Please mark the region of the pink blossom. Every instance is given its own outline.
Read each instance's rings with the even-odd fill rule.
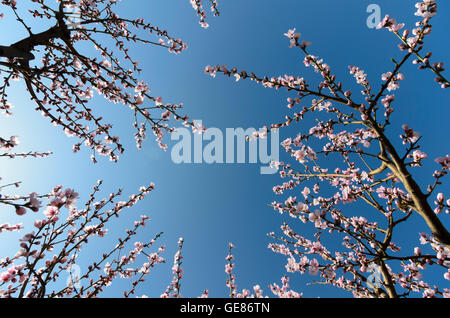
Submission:
[[[8,282],[12,279],[13,275],[9,272],[7,271],[0,274],[0,281],[4,282],[2,283],[6,283]]]
[[[60,212],[58,207],[54,206],[48,206],[43,212],[46,217],[49,218],[49,219],[59,215]]]
[[[440,164],[447,169],[450,169],[450,156],[446,155],[448,156],[442,157],[440,157],[436,159],[435,160],[436,163]]]

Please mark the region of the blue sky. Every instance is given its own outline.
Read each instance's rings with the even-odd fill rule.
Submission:
[[[170,151],[163,153],[150,138],[140,152],[135,148],[132,127],[132,115],[126,108],[111,104],[97,97],[91,102],[96,114],[101,114],[114,125],[114,130],[124,143],[126,151],[117,164],[102,159],[98,165],[91,164],[88,150],[74,155],[70,149],[75,140],[68,139],[60,130],[53,127],[37,112],[25,93],[22,82],[10,89],[10,102],[15,105],[14,117],[0,120],[0,136],[19,135],[21,142],[20,150],[54,151],[50,158],[3,161],[0,167],[0,174],[6,182],[23,180],[22,192],[47,192],[57,183],[76,189],[81,195],[81,203],[98,179],[103,179],[105,194],[119,187],[127,194],[150,182],[157,184],[155,192],[115,223],[111,232],[118,233],[144,213],[153,219],[139,237],[142,241],[161,231],[166,232],[160,242],[168,247],[166,254],[168,264],[159,266],[139,290],[139,294],[159,296],[171,280],[171,264],[179,236],[185,238],[182,295],[197,297],[206,287],[214,297],[226,296],[224,265],[228,242],[235,243],[236,270],[238,289],[249,288],[258,283],[269,294],[267,285],[280,279],[285,273],[285,258],[268,250],[267,232],[276,231],[285,220],[266,205],[276,199],[283,200],[286,196],[276,197],[271,188],[280,182],[278,175],[259,175],[259,165],[242,164],[224,165],[177,165],[171,162]],[[208,17],[209,29],[202,29],[188,1],[123,1],[121,16],[141,17],[183,39],[190,47],[183,53],[175,56],[158,47],[133,46],[130,52],[139,60],[144,72],[139,75],[149,83],[153,93],[164,97],[165,102],[182,102],[190,118],[202,120],[207,127],[228,128],[258,128],[272,122],[281,122],[287,113],[286,100],[288,93],[264,88],[249,81],[238,82],[221,76],[213,79],[202,72],[206,65],[224,64],[261,75],[275,76],[287,74],[317,79],[312,71],[303,67],[303,57],[298,50],[290,49],[283,33],[294,27],[302,34],[302,38],[312,42],[311,52],[324,58],[338,77],[356,93],[358,89],[348,71],[347,65],[356,65],[365,70],[374,87],[379,86],[381,74],[393,69],[389,58],[401,56],[394,36],[387,31],[370,29],[366,26],[367,6],[371,3],[379,4],[383,15],[388,13],[411,28],[416,20],[413,1],[363,1],[359,0],[337,1],[330,0],[312,1],[281,0],[277,1],[224,0],[220,2],[221,17]],[[449,94],[434,83],[432,73],[420,71],[410,64],[404,68],[405,79],[396,95],[396,111],[389,135],[398,139],[402,123],[408,124],[425,136],[423,149],[431,159],[449,153],[450,145],[448,138]],[[433,20],[433,31],[426,43],[427,50],[432,50],[435,61],[448,61],[450,20],[443,14],[450,9],[449,1],[439,1],[439,14]],[[342,297],[350,295],[332,287],[305,285],[312,277],[291,274],[292,288],[308,297]],[[427,160],[425,168],[414,171],[423,184],[431,181],[431,175],[436,167],[432,160]],[[309,127],[306,123],[281,131],[281,140],[295,135],[300,130]],[[363,215],[370,212],[361,205],[347,206],[349,215]],[[0,215],[0,223],[23,221],[7,210]],[[1,44],[14,42],[22,33],[0,34]],[[124,283],[120,281],[105,295],[120,295]],[[415,239],[407,228],[397,238],[399,242]],[[0,241],[1,256],[11,250],[12,244]],[[84,252],[92,256],[99,250],[97,246]],[[4,20],[1,27],[13,27],[12,21]],[[417,218],[417,229],[424,228],[421,220]],[[446,182],[441,190],[448,193],[449,188]],[[114,244],[107,239],[98,244]]]

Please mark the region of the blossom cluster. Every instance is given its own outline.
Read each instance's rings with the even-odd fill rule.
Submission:
[[[415,56],[414,63],[433,72],[443,88],[450,86],[443,74],[443,63],[430,63],[431,52],[422,55],[424,39],[432,30],[430,19],[438,12],[435,0],[425,0],[416,4],[416,15],[423,19],[416,23],[416,28],[399,33],[406,25],[389,16],[385,17],[378,27],[387,29],[400,39],[401,59],[395,59],[392,71],[381,74],[382,84],[376,91],[366,72],[357,66],[349,66],[350,73],[363,88],[360,99],[350,90],[346,90],[325,60],[309,52],[311,43],[301,39],[301,34],[290,28],[285,35],[289,40],[289,47],[299,49],[305,56],[303,62],[306,67],[312,67],[319,77],[316,84],[300,76],[285,75],[276,77],[260,76],[223,65],[207,66],[204,72],[214,77],[219,73],[237,80],[249,79],[267,88],[284,89],[293,96],[288,97],[288,108],[292,113],[285,116],[285,121],[266,125],[269,131],[293,125],[302,120],[301,131],[294,137],[285,139],[281,144],[293,162],[272,162],[271,166],[278,168],[282,183],[273,187],[275,193],[281,195],[288,191],[296,193],[281,201],[274,201],[271,205],[277,213],[289,215],[295,222],[295,226],[284,223],[281,227],[282,234],[268,233],[278,243],[270,243],[269,248],[287,258],[286,272],[319,276],[320,280],[312,283],[332,285],[351,292],[356,297],[406,297],[413,293],[419,293],[424,297],[450,297],[449,289],[425,281],[423,271],[441,272],[444,280],[450,279],[450,234],[439,217],[445,209],[447,214],[450,201],[439,189],[449,169],[449,155],[435,160],[441,167],[433,172],[434,183],[422,189],[409,169],[422,166],[429,156],[420,149],[421,135],[406,124],[402,125],[403,133],[399,136],[406,149],[396,147],[388,129],[392,124],[391,115],[394,111],[395,96],[390,92],[399,90],[401,81],[405,79],[401,67]],[[409,225],[416,216],[424,218],[431,234],[411,233],[410,241],[418,240],[425,246],[421,249],[417,246],[411,251],[402,249],[395,241],[399,226]],[[360,216],[347,215],[345,205],[357,202],[366,204],[369,208]],[[232,274],[233,265],[230,261],[226,269],[231,296],[236,296],[235,278]],[[302,226],[307,226],[314,231],[314,239],[302,236]],[[307,115],[322,112],[311,121],[307,121]],[[435,202],[429,202],[430,196],[436,196]],[[315,123],[305,129],[305,123]]]
[[[200,17],[199,23],[203,28],[207,28],[210,26],[209,25],[206,21],[206,13],[203,4],[202,0],[189,0],[193,8],[196,12],[198,17]],[[211,5],[211,12],[216,16],[220,15],[220,13],[218,9],[218,1],[216,0],[209,0],[209,1]]]
[[[73,145],[73,152],[79,152],[83,144],[95,151],[91,159],[97,163],[97,156],[105,156],[116,162],[124,149],[119,137],[113,134],[112,124],[108,123],[90,107],[95,93],[114,104],[121,104],[130,109],[134,116],[133,126],[135,130],[136,145],[140,149],[150,130],[159,146],[166,151],[167,147],[163,141],[164,135],[174,131],[170,121],[180,121],[187,126],[195,128],[188,116],[179,114],[182,104],[164,102],[162,97],[152,93],[149,84],[139,79],[140,65],[129,53],[130,43],[139,43],[167,48],[170,53],[179,54],[188,47],[181,39],[171,36],[168,32],[139,18],[131,19],[120,17],[117,13],[117,7],[121,1],[113,0],[81,1],[69,0],[57,2],[57,7],[48,0],[31,1],[27,9],[34,19],[41,21],[42,26],[49,25],[48,29],[37,36],[32,31],[32,27],[27,25],[16,1],[3,1],[1,4],[12,9],[30,35],[11,45],[17,51],[28,56],[29,60],[10,58],[3,64],[3,84],[0,90],[0,110],[6,115],[11,115],[12,105],[8,102],[7,88],[12,85],[11,81],[23,80],[32,99],[36,105],[36,109],[55,126],[60,128],[68,137],[75,137],[79,140]],[[108,47],[103,39],[106,35],[115,45],[115,51]],[[78,23],[72,23],[73,14],[70,10],[75,6],[79,9],[76,13]],[[32,61],[38,49],[40,57],[39,62]],[[217,2],[213,2],[213,7],[217,9]],[[86,51],[84,47],[95,48]]]
[[[0,296],[9,297],[96,297],[117,277],[128,278],[139,277],[132,284],[132,289],[124,294],[133,294],[136,287],[156,264],[164,262],[161,254],[165,249],[164,245],[155,252],[149,252],[162,233],[157,234],[154,239],[144,243],[137,241],[133,243],[134,247],[128,252],[124,251],[139,229],[143,228],[149,221],[149,217],[143,215],[134,224],[133,228],[125,231],[126,235],[118,239],[117,245],[97,255],[98,259],[88,266],[78,279],[80,285],[72,283],[65,286],[55,283],[62,272],[70,270],[89,241],[104,238],[109,232],[107,226],[114,218],[118,217],[145,197],[154,189],[154,184],[141,188],[137,194],[130,195],[127,201],[120,201],[121,189],[108,197],[96,202],[96,194],[100,191],[101,181],[93,188],[90,198],[83,208],[79,209],[76,200],[79,196],[76,191],[58,186],[45,196],[40,196],[34,193],[22,198],[8,198],[8,200],[27,201],[22,206],[16,203],[18,215],[23,215],[26,207],[36,213],[41,212],[42,216],[34,221],[35,230],[24,235],[20,241],[18,251],[11,257],[7,257],[0,260]],[[12,226],[3,223],[0,227],[3,231],[19,231],[24,228],[20,225]],[[132,263],[137,263],[141,254],[148,260],[135,267],[129,267]],[[44,208],[44,199],[47,203]]]

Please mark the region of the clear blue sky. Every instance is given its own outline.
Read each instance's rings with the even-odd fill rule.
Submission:
[[[73,141],[52,126],[37,112],[25,93],[22,83],[18,83],[10,92],[10,102],[15,105],[14,117],[8,119],[0,118],[0,136],[20,135],[20,150],[51,150],[55,154],[49,158],[5,161],[0,165],[0,174],[6,181],[24,181],[22,192],[48,192],[53,185],[61,184],[79,190],[83,202],[98,179],[103,179],[105,194],[121,186],[127,194],[152,181],[156,184],[156,191],[121,218],[111,231],[117,233],[144,213],[153,219],[139,238],[144,241],[160,231],[166,232],[160,242],[168,247],[165,254],[168,264],[158,266],[137,293],[158,297],[171,280],[171,265],[178,237],[185,238],[182,290],[184,296],[198,297],[206,287],[214,297],[227,296],[224,268],[228,241],[235,244],[237,282],[239,290],[259,284],[269,296],[267,285],[280,279],[285,273],[285,258],[268,250],[267,232],[276,231],[285,220],[266,205],[277,198],[271,188],[281,182],[277,175],[259,175],[259,165],[174,165],[170,158],[170,151],[164,154],[149,137],[141,152],[135,148],[132,127],[132,114],[126,109],[97,98],[91,103],[96,112],[114,124],[114,130],[124,143],[126,151],[117,164],[102,159],[96,166],[91,163],[88,150],[74,155],[71,150]],[[381,73],[393,70],[390,58],[401,56],[393,35],[386,31],[366,28],[367,6],[371,3],[380,4],[383,15],[388,13],[411,28],[416,20],[413,1],[364,1],[358,0],[336,1],[332,0],[310,1],[281,0],[277,1],[220,0],[221,17],[208,17],[209,30],[202,29],[188,1],[123,1],[121,16],[141,17],[183,39],[189,46],[188,50],[177,56],[157,47],[134,46],[131,51],[141,63],[143,70],[141,77],[149,83],[153,93],[164,97],[167,102],[184,102],[185,110],[192,119],[201,119],[206,127],[231,128],[261,127],[269,122],[281,122],[287,113],[286,103],[287,93],[263,88],[250,81],[242,81],[236,84],[233,80],[219,76],[214,80],[202,72],[207,64],[225,64],[259,74],[273,76],[288,74],[312,77],[313,73],[302,66],[303,57],[297,50],[289,49],[284,33],[293,27],[312,43],[311,52],[324,58],[339,78],[356,92],[353,78],[348,72],[347,65],[356,65],[364,69],[375,87],[379,86]],[[448,134],[449,94],[434,84],[432,74],[407,64],[403,72],[406,78],[396,96],[396,109],[390,134],[398,137],[402,124],[408,124],[425,136],[423,150],[432,158],[450,153]],[[450,63],[448,38],[450,2],[439,1],[439,13],[433,20],[433,33],[425,44],[433,52],[435,60]],[[291,277],[292,288],[308,297],[338,297],[350,295],[332,287],[305,285],[313,278],[297,274]],[[415,171],[422,183],[431,182],[431,173],[437,166],[428,159],[424,168]],[[22,221],[9,210],[0,214],[0,223]],[[402,242],[418,239],[408,228],[395,239]],[[356,205],[348,207],[350,216],[372,212]],[[281,132],[281,140],[294,135],[303,126],[296,126]],[[106,295],[120,295],[124,283],[120,279]],[[15,42],[15,32],[0,35],[0,44]],[[2,256],[12,248],[12,243],[0,240],[0,251]],[[98,245],[84,251],[93,256],[98,250]],[[13,24],[6,20],[0,26],[13,28]],[[417,228],[425,229],[421,220],[417,218]],[[441,189],[449,193],[448,183]],[[113,244],[106,239],[101,244]]]

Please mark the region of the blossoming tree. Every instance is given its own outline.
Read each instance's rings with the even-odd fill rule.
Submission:
[[[404,79],[400,68],[410,60],[435,74],[436,81],[443,89],[450,86],[444,74],[443,63],[432,62],[432,53],[423,53],[425,37],[433,30],[430,21],[437,11],[435,0],[424,0],[416,4],[418,21],[415,29],[401,32],[404,26],[388,16],[379,24],[399,38],[402,55],[394,64],[392,71],[382,75],[383,85],[377,90],[373,89],[365,72],[356,66],[349,66],[350,73],[363,88],[359,99],[339,81],[325,62],[309,52],[310,42],[302,41],[294,29],[287,32],[291,47],[299,49],[305,55],[304,66],[315,68],[321,79],[315,87],[303,78],[285,75],[277,78],[262,77],[222,66],[206,67],[206,72],[213,76],[220,72],[237,80],[250,79],[270,88],[285,88],[294,94],[288,101],[288,109],[295,109],[308,102],[302,109],[286,116],[286,122],[269,125],[267,132],[289,126],[309,115],[325,113],[329,120],[321,120],[307,132],[285,140],[282,145],[295,161],[291,163],[273,162],[286,182],[273,188],[277,194],[299,189],[300,194],[272,204],[274,209],[316,229],[314,239],[308,239],[286,223],[281,227],[284,235],[268,234],[278,242],[268,247],[288,257],[287,272],[320,275],[321,279],[315,283],[329,284],[348,290],[358,297],[406,297],[417,291],[425,297],[450,296],[450,289],[431,285],[422,279],[422,271],[440,271],[446,280],[450,280],[450,235],[442,219],[442,212],[450,213],[450,202],[439,189],[450,167],[449,155],[435,159],[440,168],[433,173],[434,183],[423,189],[410,170],[421,166],[427,155],[420,150],[420,134],[404,124],[401,138],[407,149],[402,152],[388,136],[395,97],[393,93]],[[160,148],[167,149],[163,141],[164,134],[173,132],[172,119],[180,121],[195,131],[203,130],[178,111],[183,105],[164,103],[162,97],[152,95],[148,84],[138,78],[139,65],[129,54],[130,45],[136,42],[163,47],[176,54],[186,49],[186,44],[163,30],[140,19],[120,18],[116,10],[118,0],[61,0],[57,2],[44,0],[28,0],[26,12],[15,0],[2,0],[0,15],[11,14],[29,35],[8,46],[0,46],[2,85],[0,89],[0,112],[9,116],[13,112],[6,93],[13,80],[22,80],[37,110],[54,125],[78,140],[72,149],[77,153],[83,144],[94,152],[91,157],[95,163],[100,154],[115,162],[124,150],[119,137],[112,134],[112,125],[104,122],[89,105],[95,91],[113,103],[129,107],[135,116],[133,124],[138,149],[151,129]],[[0,260],[0,297],[97,297],[119,276],[130,279],[131,287],[122,294],[126,297],[134,296],[137,287],[155,265],[163,262],[164,246],[154,246],[161,233],[146,242],[132,242],[137,232],[148,223],[149,218],[144,215],[118,239],[118,243],[98,256],[84,272],[70,278],[67,284],[60,284],[63,270],[71,272],[82,250],[91,240],[106,236],[108,223],[141,200],[155,188],[153,184],[140,188],[138,192],[121,201],[122,189],[102,199],[97,199],[102,181],[98,181],[85,205],[80,208],[76,202],[79,196],[74,190],[57,186],[49,194],[32,193],[26,196],[1,195],[0,204],[23,216],[29,211],[43,213],[34,223],[34,231],[24,235],[15,254]],[[392,238],[400,226],[406,226],[416,212],[428,226],[422,233],[410,233],[412,240],[418,240],[425,247],[402,251]],[[260,286],[237,293],[232,251],[234,246],[230,244],[225,267],[230,297],[263,297]],[[172,269],[174,277],[161,297],[181,297],[183,239],[179,239]],[[45,157],[52,154],[38,152],[14,153],[12,149],[18,145],[18,136],[0,138],[1,159],[30,156]],[[367,203],[377,213],[354,217],[348,215],[343,205],[357,201]],[[302,297],[300,293],[289,290],[289,277],[282,277],[282,286],[271,284],[269,289],[278,297]],[[201,0],[190,0],[202,27],[208,27],[204,5]],[[0,233],[20,231],[23,224],[0,224]],[[324,157],[342,158],[343,167],[326,167]],[[325,243],[330,238],[342,238],[343,247],[334,251]],[[49,28],[39,33],[33,33],[33,19]],[[219,15],[217,1],[210,0],[212,14]],[[103,40],[105,36],[116,45],[114,49],[108,47]],[[2,192],[20,183],[1,185]]]
[[[26,31],[28,36],[8,46],[0,46],[0,72],[2,76],[2,84],[0,88],[0,112],[7,116],[12,115],[12,106],[8,101],[8,89],[16,79],[24,81],[30,98],[36,105],[36,109],[55,126],[60,127],[67,135],[79,138],[73,149],[76,153],[83,144],[93,150],[92,159],[95,163],[98,155],[107,156],[114,162],[124,150],[119,138],[111,133],[112,125],[104,122],[88,104],[95,91],[114,104],[121,104],[130,108],[134,115],[135,138],[139,149],[146,136],[147,130],[151,130],[161,148],[167,148],[162,141],[164,134],[172,132],[173,128],[169,123],[171,119],[180,120],[187,126],[197,129],[187,116],[178,114],[181,104],[163,103],[162,97],[151,95],[149,85],[137,77],[140,70],[138,63],[129,54],[130,45],[137,42],[166,48],[172,53],[179,54],[188,47],[185,43],[173,37],[166,31],[139,18],[131,19],[119,17],[116,10],[119,0],[64,0],[56,1],[38,0],[23,1],[19,4],[14,0],[1,0],[0,19],[10,14]],[[0,194],[0,204],[21,216],[30,211],[44,213],[34,221],[34,230],[21,239],[16,253],[0,260],[0,297],[96,297],[119,276],[132,280],[130,289],[124,292],[125,298],[133,295],[138,284],[142,283],[152,267],[164,261],[161,255],[165,248],[154,246],[161,233],[146,242],[132,242],[138,231],[150,220],[145,214],[120,236],[116,245],[99,253],[97,257],[85,271],[73,275],[76,261],[85,245],[96,237],[102,238],[108,232],[107,225],[113,217],[119,217],[123,211],[135,205],[154,189],[154,184],[140,188],[138,193],[130,195],[128,199],[120,200],[122,189],[102,199],[97,199],[102,181],[98,180],[84,206],[76,205],[76,199],[80,196],[74,190],[57,186],[50,193],[42,195],[35,193],[24,196]],[[17,135],[8,138],[0,137],[0,156],[2,160],[20,157],[45,157],[52,154],[35,152],[15,153],[14,148],[20,143]],[[201,1],[190,1],[200,18],[200,25],[207,27],[205,10]],[[0,224],[0,233],[22,231],[23,224]],[[71,272],[70,281],[61,283],[61,274],[66,271]],[[21,183],[0,185],[1,193]],[[38,33],[33,32],[37,21],[41,27],[47,25],[47,29]],[[217,2],[211,0],[212,12],[218,16]],[[114,49],[107,46],[105,36],[115,45]]]
[[[293,159],[293,163],[277,162],[271,163],[280,169],[280,176],[287,180],[273,189],[278,195],[291,190],[298,193],[284,201],[272,203],[273,208],[281,214],[286,213],[298,222],[309,224],[315,228],[314,238],[306,238],[291,225],[283,224],[281,228],[284,235],[268,234],[279,242],[268,245],[274,251],[288,257],[287,272],[320,275],[321,280],[314,283],[329,284],[350,291],[357,297],[407,297],[413,292],[421,293],[425,297],[450,296],[450,289],[433,285],[423,280],[422,272],[441,272],[445,281],[450,279],[450,234],[444,224],[442,213],[450,214],[450,202],[439,189],[450,167],[450,156],[446,155],[436,159],[436,170],[433,174],[434,182],[428,186],[420,185],[412,172],[428,157],[420,148],[421,135],[410,127],[403,125],[403,133],[400,137],[407,150],[395,147],[395,142],[388,137],[395,101],[394,93],[405,78],[400,69],[409,61],[435,74],[435,81],[444,89],[450,87],[442,62],[432,62],[432,52],[424,52],[424,41],[432,30],[431,20],[438,10],[435,0],[424,0],[416,4],[416,15],[420,18],[414,29],[401,31],[405,26],[389,16],[384,17],[377,29],[387,29],[398,38],[401,56],[393,61],[392,71],[382,74],[383,85],[376,89],[371,85],[365,72],[357,66],[349,66],[349,71],[361,88],[361,95],[354,94],[339,81],[324,60],[312,54],[309,48],[311,43],[301,39],[294,28],[285,34],[291,46],[305,55],[304,66],[313,68],[321,77],[317,85],[303,78],[287,75],[276,77],[260,76],[224,66],[207,66],[205,72],[215,77],[218,72],[238,80],[249,79],[270,88],[279,89],[283,88],[292,93],[287,106],[294,113],[286,115],[286,122],[268,125],[267,132],[292,125],[308,116],[316,116],[317,124],[310,129],[282,142],[282,146]],[[402,251],[392,236],[411,222],[411,216],[416,213],[423,218],[427,227],[420,233],[407,233],[410,240],[419,242],[425,247]],[[366,203],[369,208],[360,216],[350,216],[343,205],[358,202]],[[343,166],[329,166],[336,158],[341,159]],[[339,239],[343,240],[341,249],[334,243]]]

